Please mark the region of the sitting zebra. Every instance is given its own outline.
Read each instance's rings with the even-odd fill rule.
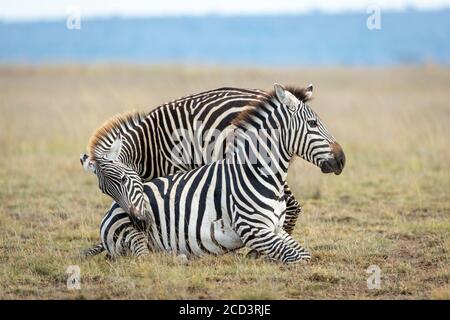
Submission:
[[[184,173],[179,173],[155,179],[137,188],[129,185],[126,195],[128,199],[143,197],[138,200],[148,207],[138,219],[142,224],[150,245],[153,250],[200,257],[206,253],[220,255],[241,248],[245,246],[272,259],[286,263],[292,263],[310,259],[310,254],[291,237],[283,228],[286,212],[285,188],[288,168],[294,154],[320,167],[322,172],[340,174],[345,164],[345,157],[341,147],[327,131],[315,112],[306,103],[312,95],[312,86],[302,89],[291,88],[285,89],[280,85],[275,84],[274,89],[267,98],[256,103],[237,117],[232,150],[225,159],[219,160]],[[109,211],[106,215],[112,217],[126,212],[117,206],[114,212]],[[102,225],[102,239],[108,235]],[[126,227],[132,228],[131,221]]]

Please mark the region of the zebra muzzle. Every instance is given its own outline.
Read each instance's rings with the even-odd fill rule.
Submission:
[[[328,159],[323,161],[320,166],[322,172],[325,173],[329,173],[333,172],[337,175],[341,174],[346,162],[345,155],[342,148],[337,142],[331,144],[333,158]]]

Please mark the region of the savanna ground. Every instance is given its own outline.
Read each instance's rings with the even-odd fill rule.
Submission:
[[[267,69],[166,66],[162,67],[103,66],[18,67],[0,66],[0,299],[70,298],[207,299],[211,298],[262,299],[324,299],[328,298],[387,299],[449,299],[450,203],[450,90],[450,73],[448,67],[427,66],[410,68],[372,69],[346,68],[281,70]],[[269,89],[275,81],[285,84],[315,84],[315,98],[311,104],[343,147],[347,157],[347,166],[340,176],[322,175],[319,169],[298,159],[293,163],[289,175],[290,185],[303,205],[304,213],[298,222],[294,237],[309,248],[313,256],[311,263],[289,266],[245,258],[245,250],[233,255],[206,257],[181,266],[174,257],[155,254],[142,262],[128,257],[111,262],[100,256],[83,261],[78,258],[79,250],[97,242],[99,221],[112,201],[98,190],[96,178],[83,172],[79,159],[93,130],[112,115],[127,110],[146,110],[179,96],[222,86],[252,87]],[[68,290],[66,268],[77,264],[81,270],[81,290]],[[381,271],[381,289],[369,290],[366,283],[369,265],[378,265]]]

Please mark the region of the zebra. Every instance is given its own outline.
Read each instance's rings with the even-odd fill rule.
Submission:
[[[106,122],[92,134],[88,144],[88,154],[80,155],[80,161],[86,171],[94,173],[97,177],[100,190],[111,197],[130,215],[133,223],[138,224],[137,217],[142,217],[144,208],[142,183],[160,177],[179,172],[185,172],[208,163],[225,158],[227,133],[233,130],[232,123],[238,115],[247,109],[249,104],[268,99],[268,92],[256,89],[243,89],[224,87],[180,98],[166,103],[146,114],[135,112],[116,116]],[[303,210],[286,183],[284,187],[286,196],[286,231],[291,234],[296,221]],[[181,155],[175,151],[182,151]]]
[[[311,97],[313,88],[311,85],[303,89],[288,88],[275,84],[274,89],[267,98],[256,103],[249,109],[242,112],[234,123],[236,127],[232,151],[225,158],[188,171],[157,178],[143,185],[146,206],[150,206],[140,221],[145,221],[144,227],[141,231],[146,233],[148,241],[154,250],[189,256],[201,256],[205,254],[220,255],[246,246],[272,260],[280,261],[288,264],[310,259],[310,254],[283,229],[286,217],[285,188],[289,164],[295,154],[320,167],[322,172],[340,174],[345,166],[345,155],[341,147],[326,129],[320,119],[307,103]],[[117,214],[126,214],[123,209],[116,205],[114,212],[110,210],[107,214],[110,218]],[[265,157],[258,151],[262,149],[271,149],[270,157]],[[102,226],[101,233],[102,239],[106,237],[106,229]],[[272,130],[277,130],[278,135],[270,135]],[[130,221],[126,227],[134,228]],[[252,161],[251,156],[255,156],[257,161]]]

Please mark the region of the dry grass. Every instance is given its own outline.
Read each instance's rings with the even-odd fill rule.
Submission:
[[[449,299],[450,171],[449,125],[450,115],[450,73],[448,68],[428,67],[384,69],[349,69],[266,70],[195,67],[70,66],[58,67],[3,67],[0,72],[0,298],[141,298],[145,299],[212,298],[264,299],[335,298],[381,299],[392,298]],[[346,150],[348,165],[341,176],[322,175],[316,168],[297,159],[290,172],[290,185],[304,206],[304,216],[299,219],[294,237],[311,249],[313,256],[311,264],[287,267],[278,264],[246,259],[242,253],[220,257],[205,257],[182,267],[170,256],[155,255],[144,261],[124,258],[111,263],[100,257],[81,262],[77,256],[78,250],[98,241],[98,223],[111,201],[100,193],[94,177],[83,172],[77,157],[84,151],[91,132],[106,119],[116,113],[131,109],[144,110],[181,95],[225,85],[230,86],[270,88],[274,81],[301,85],[314,82],[316,99],[311,103]],[[374,263],[382,269],[381,290],[368,290],[366,284],[366,268]],[[66,267],[79,264],[81,271],[81,291],[66,290]]]

